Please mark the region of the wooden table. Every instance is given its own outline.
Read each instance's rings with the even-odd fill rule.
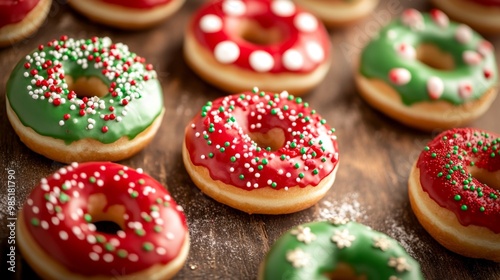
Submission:
[[[425,11],[431,8],[425,1],[381,1],[378,9],[370,18],[344,29],[330,30],[330,37],[334,47],[333,56],[334,63],[326,79],[314,90],[304,97],[337,131],[339,141],[341,162],[336,182],[325,198],[311,208],[294,214],[274,216],[249,215],[220,204],[201,193],[188,176],[181,159],[181,146],[184,127],[205,102],[225,94],[204,82],[189,69],[182,57],[182,44],[185,27],[191,15],[203,1],[191,0],[169,20],[152,29],[138,32],[121,31],[92,23],[59,1],[54,1],[50,15],[42,28],[30,38],[12,47],[0,49],[0,107],[5,109],[5,86],[10,72],[18,61],[38,45],[63,34],[78,38],[88,38],[92,36],[110,36],[114,41],[127,43],[131,50],[153,62],[163,86],[166,112],[163,123],[153,142],[142,152],[120,163],[136,168],[140,167],[166,186],[178,203],[183,206],[188,220],[191,238],[190,254],[185,266],[176,277],[180,279],[255,279],[259,264],[270,247],[283,232],[298,224],[341,216],[355,219],[398,240],[421,265],[427,279],[500,279],[500,265],[489,261],[466,258],[448,251],[435,241],[419,224],[409,205],[407,183],[410,167],[425,145],[437,133],[425,133],[405,127],[371,108],[360,97],[356,91],[353,79],[354,62],[362,47],[381,25],[399,14],[406,5]],[[35,279],[34,273],[17,251],[17,273],[6,273],[7,240],[8,234],[6,204],[7,168],[16,171],[16,197],[19,209],[32,188],[39,180],[63,166],[33,152],[20,142],[7,119],[5,110],[0,109],[0,172],[0,203],[1,273],[6,275],[2,279]],[[500,99],[497,99],[490,110],[470,126],[500,132],[499,112]],[[490,38],[496,46],[497,58],[500,58],[500,37]]]

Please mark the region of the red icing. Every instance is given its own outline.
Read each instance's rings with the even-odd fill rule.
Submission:
[[[10,24],[17,23],[23,20],[34,7],[38,4],[40,0],[4,0],[0,2],[0,27]]]
[[[477,4],[488,6],[500,6],[500,0],[470,0],[468,1],[473,2]]]
[[[294,22],[297,18],[297,15],[311,15],[295,5],[294,10],[291,15],[282,16],[275,13],[271,8],[272,4],[280,1],[256,0],[245,0],[237,1],[244,3],[244,14],[240,15],[231,15],[224,12],[224,2],[232,2],[229,0],[217,0],[211,1],[203,7],[195,14],[191,24],[191,29],[198,43],[213,53],[216,47],[220,42],[227,41],[231,41],[237,44],[240,51],[238,59],[231,64],[254,72],[249,60],[250,55],[256,50],[265,51],[273,57],[274,61],[274,65],[268,72],[274,73],[289,72],[297,72],[302,73],[310,72],[314,70],[325,61],[329,59],[330,54],[330,43],[327,32],[322,23],[315,18],[313,20],[317,26],[313,31],[307,32],[299,30]],[[264,45],[259,45],[248,41],[240,36],[241,31],[240,28],[242,21],[252,21],[257,23],[263,28],[277,28],[284,38],[280,42]],[[299,52],[303,58],[303,65],[298,69],[289,70],[285,67],[283,61],[283,55],[285,51],[293,49]],[[204,15],[215,15],[222,20],[222,29],[216,32],[205,32],[200,27],[200,21]],[[314,43],[319,45],[323,50],[324,58],[319,61],[311,58],[306,49],[306,43]]]
[[[119,273],[129,274],[146,269],[156,264],[167,264],[179,254],[187,231],[186,221],[183,213],[179,212],[178,207],[167,191],[155,179],[119,164],[105,163],[86,163],[78,165],[74,164],[61,169],[56,173],[40,183],[30,195],[23,211],[30,234],[48,255],[72,272],[87,276],[105,275],[110,276]],[[93,194],[104,194],[108,200],[104,210],[113,205],[124,205],[125,209],[123,234],[112,234],[93,231],[92,226],[84,218],[88,211],[88,197]],[[150,242],[154,248],[149,252],[143,249],[144,242]],[[139,236],[135,231],[137,226],[142,226],[146,235]],[[94,243],[96,234],[105,237],[106,241],[101,243],[98,241]],[[125,250],[129,254],[123,258],[118,256]],[[105,249],[109,244],[113,245],[112,251]],[[91,255],[100,257],[97,261],[91,259]],[[68,189],[63,188],[64,184],[72,186]],[[133,191],[137,192],[137,197],[133,198]],[[61,235],[67,236],[67,240],[61,239]],[[111,255],[112,261],[106,261]],[[155,225],[160,231],[156,233]],[[61,206],[61,212],[56,211]],[[34,219],[38,225],[33,224]],[[69,199],[65,202],[66,195]]]
[[[150,9],[155,8],[159,6],[167,4],[173,0],[100,0],[100,1],[116,5],[137,9]]]
[[[428,144],[429,150],[421,153],[417,165],[420,170],[420,181],[423,189],[439,205],[455,213],[460,223],[465,226],[474,225],[485,227],[496,233],[500,233],[500,208],[500,191],[486,185],[474,178],[469,182],[468,177],[470,173],[468,169],[472,162],[476,167],[492,172],[500,172],[500,136],[469,128],[450,130],[442,133]],[[466,211],[461,208],[465,205]],[[460,172],[463,167],[464,173]],[[458,194],[460,199],[456,200]],[[456,166],[457,170],[452,170]]]
[[[272,187],[275,182],[274,188],[279,189],[296,186],[302,187],[315,186],[325,177],[331,173],[338,164],[338,149],[336,137],[318,114],[310,110],[307,104],[285,92],[278,94],[267,93],[263,95],[246,92],[246,93],[227,96],[208,103],[201,112],[197,114],[186,131],[185,141],[193,165],[208,167],[212,179],[221,181],[227,184],[250,191],[256,188]],[[266,133],[273,128],[278,128],[284,131],[285,141],[284,145],[276,151],[266,151],[266,147],[257,147],[248,134],[257,132]],[[289,157],[283,160],[279,157],[283,155]],[[225,149],[222,153],[220,147]],[[298,163],[298,168],[293,167]],[[239,178],[242,173],[244,178]],[[209,153],[213,153],[212,159]]]

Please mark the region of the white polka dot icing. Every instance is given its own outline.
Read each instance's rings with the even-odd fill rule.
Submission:
[[[304,59],[301,53],[296,50],[291,49],[286,51],[283,55],[283,65],[288,69],[292,71],[298,70],[302,68],[304,61]]]
[[[218,44],[215,48],[214,53],[215,59],[219,62],[225,64],[229,64],[234,62],[238,59],[240,54],[240,50],[237,44],[231,41],[223,41]]]
[[[292,16],[295,12],[296,11],[295,6],[293,2],[289,0],[276,0],[271,3],[271,9],[273,13],[279,16],[283,17],[287,17]]]
[[[228,15],[233,16],[241,16],[245,14],[246,10],[246,6],[244,2],[240,0],[225,0],[222,7],[224,12]]]
[[[297,29],[303,32],[311,32],[315,31],[318,27],[318,21],[313,15],[309,13],[304,12],[297,15],[294,20],[294,23]]]
[[[310,59],[315,62],[320,62],[324,60],[325,56],[325,52],[322,46],[319,44],[315,42],[307,42],[305,46],[307,54]]]
[[[249,61],[250,64],[253,69],[258,72],[267,72],[273,68],[274,64],[274,60],[272,56],[267,52],[259,50],[257,50],[250,54]]]
[[[218,16],[211,14],[203,16],[200,20],[200,29],[205,32],[210,33],[219,32],[222,28],[222,20]]]

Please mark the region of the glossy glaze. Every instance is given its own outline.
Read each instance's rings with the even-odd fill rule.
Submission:
[[[225,97],[207,103],[191,122],[186,130],[185,142],[193,165],[207,167],[212,178],[245,190],[251,190],[259,188],[273,188],[277,190],[296,186],[300,187],[315,186],[325,177],[332,172],[338,163],[338,148],[334,131],[326,125],[326,121],[299,98],[295,98],[286,92],[278,94],[260,92],[256,89],[252,92],[246,92]],[[273,151],[270,147],[260,147],[249,135],[253,133],[265,134],[275,127],[284,132],[284,142],[281,147]]]
[[[0,2],[0,28],[6,25],[10,24],[17,23],[23,20],[27,15],[41,0],[4,0]]]
[[[465,25],[449,21],[445,14],[437,10],[422,14],[414,9],[403,11],[402,16],[383,28],[377,36],[364,49],[361,57],[360,72],[365,77],[384,81],[398,92],[404,104],[409,105],[420,102],[436,100],[442,100],[457,105],[463,104],[479,98],[498,82],[498,72],[495,60],[493,46],[478,34]],[[453,70],[442,70],[430,67],[416,59],[416,49],[423,43],[434,45],[442,51],[451,55],[455,65]]]
[[[100,1],[116,5],[123,6],[128,8],[141,9],[151,9],[159,6],[164,5],[172,1],[173,0],[100,0]]]
[[[463,226],[474,225],[488,228],[496,233],[500,233],[500,218],[500,191],[483,183],[473,176],[469,170],[472,166],[492,172],[500,172],[500,136],[495,134],[470,128],[453,129],[442,133],[429,143],[418,159],[417,166],[420,171],[420,181],[423,189],[439,205],[453,212]]]
[[[22,211],[28,228],[32,237],[43,250],[56,261],[72,272],[86,276],[95,276],[100,275],[115,276],[119,273],[129,274],[146,269],[156,264],[167,264],[179,254],[187,232],[187,227],[184,215],[166,189],[159,183],[141,172],[115,163],[97,163],[72,164],[59,170],[39,183],[29,195]],[[119,205],[124,206],[125,211],[122,219],[123,227],[115,234],[96,231],[96,226],[91,222],[97,222],[89,213],[89,197],[96,194],[105,195],[106,203],[102,212],[106,212],[111,207]],[[119,225],[121,221],[113,221]]]
[[[262,273],[258,279],[325,279],[325,275],[335,271],[340,263],[351,267],[357,276],[365,276],[361,279],[402,279],[415,280],[424,279],[420,269],[420,265],[393,239],[382,233],[373,230],[363,225],[337,218],[332,221],[314,222],[301,225],[290,230],[278,239],[272,247],[264,260]]]
[[[75,40],[62,35],[61,40],[53,40],[45,45],[41,45],[17,64],[7,83],[7,95],[10,105],[22,123],[42,135],[64,140],[68,144],[74,141],[87,138],[95,139],[103,143],[111,143],[124,136],[131,139],[149,127],[163,109],[163,100],[161,86],[151,65],[145,63],[145,59],[129,51],[127,46],[121,43],[113,44],[109,38],[94,38],[86,40]],[[76,93],[69,90],[65,77],[70,76],[74,79],[96,77],[109,89],[103,96],[78,97]]]
[[[321,22],[289,1],[279,0],[218,0],[211,1],[200,9],[194,16],[190,27],[199,44],[214,54],[214,58],[220,63],[234,65],[242,69],[255,72],[281,73],[286,72],[310,72],[330,58],[330,45],[328,34]],[[279,33],[282,38],[276,42],[261,44],[253,43],[245,39],[241,34],[245,28],[243,25],[248,22],[255,23],[265,30],[273,29]]]

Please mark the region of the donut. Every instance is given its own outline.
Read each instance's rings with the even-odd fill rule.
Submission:
[[[132,30],[148,28],[161,22],[170,16],[182,6],[185,0],[87,0],[83,1],[79,0],[69,0],[69,4],[76,10],[85,16],[96,22],[123,29],[128,29]]]
[[[24,258],[39,275],[46,279],[117,279],[169,279],[181,269],[187,257],[189,249],[189,235],[182,207],[178,206],[169,193],[162,185],[139,169],[135,170],[115,163],[105,162],[90,162],[81,164],[74,163],[41,180],[40,184],[33,189],[18,216],[17,241]],[[100,226],[104,222],[110,224],[114,223],[115,228]]]
[[[411,257],[397,241],[382,233],[373,230],[367,226],[340,218],[336,218],[331,221],[322,221],[307,223],[296,227],[283,234],[274,244],[260,265],[258,280],[273,279],[387,279],[391,280],[402,279],[415,280],[424,279],[418,262]]]
[[[23,142],[32,150],[51,159],[66,163],[88,161],[116,161],[132,156],[148,144],[153,138],[161,123],[164,110],[163,105],[162,89],[151,64],[145,64],[145,59],[129,51],[127,46],[121,43],[113,44],[109,38],[75,39],[62,36],[60,40],[53,40],[39,47],[20,61],[14,69],[7,83],[7,115],[15,131]]]
[[[428,233],[442,245],[453,252],[469,257],[487,259],[500,262],[500,206],[500,135],[472,128],[462,128],[445,131],[429,142],[422,152],[413,167],[408,182],[411,206],[418,220]]]
[[[52,0],[35,0],[15,1],[9,0],[0,2],[0,47],[10,45],[23,39],[28,37],[38,30],[46,18],[51,6]]]
[[[497,94],[498,73],[492,44],[465,25],[451,22],[445,14],[438,10],[423,14],[416,10],[410,9],[403,12],[402,16],[388,25],[366,46],[362,52],[356,77],[356,83],[361,95],[370,105],[396,120],[407,125],[424,130],[445,129],[463,125],[482,115],[490,106]]]
[[[311,12],[320,19],[327,25],[332,27],[349,25],[371,14],[376,7],[379,1],[377,0],[333,0],[328,1],[322,0],[294,0],[297,4]]]
[[[328,127],[325,119],[309,108],[309,104],[300,98],[290,95],[285,91],[278,93],[262,92],[255,88],[251,91],[219,98],[212,102],[210,100],[186,127],[182,153],[184,164],[189,175],[200,190],[217,201],[250,214],[282,214],[296,212],[311,206],[323,197],[333,184],[337,170],[339,158],[335,130]]]
[[[432,3],[437,7],[445,12],[458,21],[469,25],[477,31],[488,34],[496,34],[500,33],[500,25],[498,21],[500,17],[500,0],[438,0],[433,0]]]
[[[330,67],[330,43],[328,35],[322,23],[311,14],[302,10],[289,0],[215,0],[208,3],[197,11],[187,29],[184,41],[184,57],[189,66],[206,81],[231,93],[245,91],[255,86],[267,91],[278,92],[284,88],[289,89],[290,93],[298,95],[311,89],[322,81]]]

